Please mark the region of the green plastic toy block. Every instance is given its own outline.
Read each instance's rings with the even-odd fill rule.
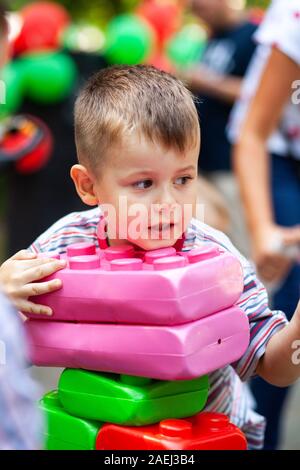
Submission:
[[[52,391],[45,395],[40,401],[40,407],[45,416],[47,429],[45,433],[45,450],[91,450],[95,449],[96,438],[102,423],[86,420],[69,415],[62,407],[58,398],[58,391]]]
[[[207,375],[194,380],[176,381],[161,381],[138,377],[113,374],[92,372],[78,369],[65,369],[60,378],[58,388],[59,398],[63,407],[70,413],[80,417],[123,425],[136,426],[142,426],[155,423],[165,419],[182,418],[194,415],[203,409],[207,401],[209,386]]]

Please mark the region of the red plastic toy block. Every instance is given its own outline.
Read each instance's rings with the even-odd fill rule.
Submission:
[[[162,421],[154,425],[142,427],[125,427],[109,424],[104,425],[99,432],[96,443],[96,450],[247,450],[247,442],[245,437],[241,430],[230,422],[226,415],[215,413],[204,412],[198,414],[193,417],[185,419],[171,419]]]

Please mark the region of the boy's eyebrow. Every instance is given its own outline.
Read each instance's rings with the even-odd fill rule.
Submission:
[[[155,175],[155,171],[153,170],[147,169],[144,170],[139,170],[133,171],[126,175],[126,178],[146,176],[153,176],[154,173]],[[177,170],[176,173],[181,173],[193,170],[196,171],[196,169],[194,165],[190,165],[188,166]]]
[[[131,172],[126,175],[126,178],[128,178],[140,176],[146,176],[153,175],[155,172],[152,170],[136,170]]]
[[[190,165],[186,167],[178,170],[178,172],[184,172],[193,170],[197,170],[196,169],[194,165]]]

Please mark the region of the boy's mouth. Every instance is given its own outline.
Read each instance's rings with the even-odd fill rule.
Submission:
[[[175,224],[173,223],[161,223],[151,226],[147,227],[149,228],[147,229],[153,233],[164,233],[168,232],[170,233],[174,227]]]

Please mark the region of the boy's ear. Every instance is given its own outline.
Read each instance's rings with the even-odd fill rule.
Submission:
[[[99,201],[94,191],[94,184],[89,172],[85,166],[78,164],[72,166],[70,173],[72,179],[75,185],[77,193],[83,202],[88,205],[93,206],[98,205]]]

